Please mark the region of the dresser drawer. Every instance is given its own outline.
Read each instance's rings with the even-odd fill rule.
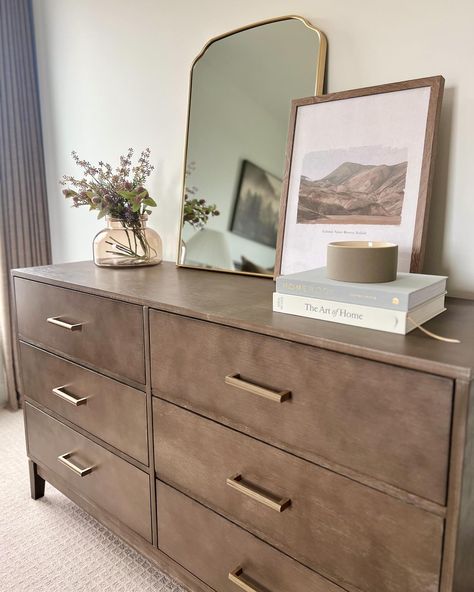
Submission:
[[[52,470],[69,484],[76,491],[96,504],[147,540],[151,542],[151,527],[149,475],[111,453],[27,403],[25,403],[28,455],[36,462]],[[82,476],[75,471],[74,467],[85,469],[92,467],[91,472]],[[71,455],[64,460],[71,465],[67,466],[59,460],[60,455]]]
[[[35,343],[60,354],[64,354],[78,361],[82,361],[95,367],[140,383],[145,383],[144,356],[144,339],[142,307],[32,281],[15,278],[15,291],[19,334],[21,338]]]
[[[158,479],[174,486],[243,526],[317,571],[369,592],[436,592],[438,588],[443,530],[442,518],[320,467],[167,402],[154,398],[155,460]]]
[[[20,351],[23,394],[39,403],[144,464],[148,464],[147,418],[145,393],[77,365],[25,343],[20,343]]]
[[[153,311],[150,316],[151,328],[152,384],[154,394],[184,406],[316,462],[324,461],[353,470],[441,504],[445,505],[453,386],[451,380],[419,372],[387,365],[215,324]],[[249,382],[265,388],[255,390]]]
[[[229,579],[229,574],[251,587],[243,590],[278,592],[344,592],[341,588],[276,550],[234,524],[166,485],[157,481],[157,495],[159,512],[158,521],[158,532],[159,548],[218,592],[237,592],[243,588]]]

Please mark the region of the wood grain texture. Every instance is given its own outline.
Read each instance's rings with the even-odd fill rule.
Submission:
[[[412,248],[410,271],[415,272],[422,272],[424,259],[431,199],[431,194],[434,176],[438,133],[445,79],[441,76],[424,79],[431,84],[431,91],[426,124],[426,131],[420,180],[418,199]]]
[[[144,464],[148,465],[147,419],[145,393],[86,369],[33,346],[20,342],[20,352],[23,396],[31,398],[75,424],[105,441]],[[51,389],[65,385],[66,392],[78,397],[87,397],[86,403],[77,407],[55,395]]]
[[[94,501],[83,496],[81,492],[71,487],[70,483],[46,466],[39,464],[37,466],[38,475],[57,489],[114,533],[124,541],[154,564],[176,580],[190,592],[216,592],[191,573],[128,527],[122,522],[99,506]]]
[[[149,309],[144,306],[143,313],[143,324],[145,339],[145,365],[146,387],[146,406],[147,434],[150,482],[150,493],[152,540],[153,545],[157,547],[157,518],[155,478],[154,453],[153,423],[152,400],[150,374],[150,350],[149,327]]]
[[[426,223],[428,219],[430,197],[434,171],[434,161],[436,153],[436,142],[444,85],[444,79],[441,75],[412,80],[332,93],[321,96],[315,96],[293,100],[285,161],[285,169],[280,206],[280,221],[276,251],[276,259],[274,277],[280,275],[284,246],[284,238],[288,198],[296,128],[299,108],[312,105],[380,94],[429,87],[430,92],[423,152],[420,174],[420,180],[412,246],[410,272],[421,272],[422,268],[426,233]]]
[[[426,324],[428,329],[444,335],[459,338],[462,344],[450,345],[438,342],[417,331],[405,336],[359,328],[272,312],[272,295],[275,284],[268,279],[177,268],[174,264],[165,262],[158,266],[131,270],[100,269],[90,261],[15,270],[14,275],[107,297],[231,326],[366,358],[455,378],[470,380],[474,373],[474,301],[455,299],[447,299],[448,310]]]
[[[28,449],[32,460],[48,467],[69,483],[71,487],[96,503],[151,543],[151,528],[149,475],[126,462],[40,411],[28,403],[25,403],[25,412],[27,419]],[[58,456],[74,451],[74,462],[86,466],[94,466],[92,472],[84,477],[80,477],[58,461]]]
[[[443,519],[302,460],[166,402],[154,398],[155,458],[158,479],[172,485],[253,532],[278,548],[343,586],[347,583],[363,590],[382,592],[438,592],[443,530]],[[228,487],[225,479],[237,473],[268,494],[291,499],[290,507],[279,513]]]
[[[141,307],[84,294],[75,291],[58,288],[41,283],[15,279],[15,287],[19,334],[21,338],[70,357],[94,364],[120,376],[124,376],[141,383],[145,383],[143,322]],[[63,317],[71,322],[84,323],[80,331],[69,331],[47,322],[48,317]]]
[[[248,532],[161,482],[157,482],[159,513],[159,531],[160,549],[178,562],[219,592],[237,592],[237,586],[229,581],[228,574],[238,566],[242,568],[245,575],[255,582],[257,591],[262,589],[274,592],[344,592],[341,588],[266,544]]]
[[[474,431],[472,381],[474,374],[474,302],[448,298],[448,311],[428,323],[428,328],[445,335],[461,338],[461,345],[450,345],[436,342],[417,332],[401,336],[273,313],[271,309],[271,297],[274,287],[271,281],[260,278],[220,274],[176,268],[173,264],[165,263],[157,267],[129,270],[117,270],[99,269],[90,262],[76,263],[18,270],[13,273],[16,278],[33,280],[36,285],[49,284],[57,288],[67,288],[68,301],[73,304],[73,299],[86,297],[88,302],[105,301],[112,304],[126,303],[138,305],[140,332],[130,331],[126,323],[119,323],[119,329],[127,329],[128,346],[140,348],[139,360],[143,371],[140,384],[127,376],[130,364],[126,362],[112,370],[103,365],[102,360],[90,356],[76,357],[85,351],[68,352],[51,342],[46,348],[83,366],[97,370],[106,376],[118,377],[121,382],[145,391],[148,412],[147,429],[150,437],[153,431],[164,447],[169,447],[169,474],[183,479],[184,484],[189,477],[189,484],[178,486],[208,506],[212,505],[209,499],[217,493],[215,510],[240,525],[252,530],[261,538],[271,542],[286,553],[290,553],[301,562],[308,563],[316,560],[307,556],[320,548],[321,531],[325,541],[330,540],[329,548],[323,547],[317,561],[324,561],[326,568],[320,566],[317,570],[331,576],[348,592],[385,592],[384,585],[399,592],[432,592],[470,592],[474,589],[471,557],[474,543],[473,528],[474,519],[473,436]],[[199,420],[214,427],[201,437],[193,433],[193,419],[198,416],[188,412],[184,423],[177,422],[177,431],[171,429],[170,425],[153,424],[148,334],[148,307],[185,317],[182,321],[192,327],[205,324],[213,336],[210,341],[218,347],[217,354],[211,361],[227,359],[234,361],[237,356],[229,354],[229,341],[215,338],[222,331],[240,335],[236,343],[244,346],[244,357],[252,368],[264,369],[266,386],[275,387],[275,377],[280,382],[294,376],[294,368],[274,360],[274,345],[267,352],[265,343],[284,342],[284,352],[313,350],[310,357],[303,356],[305,371],[310,374],[311,361],[320,362],[317,372],[335,368],[332,359],[344,360],[342,376],[348,386],[352,386],[348,377],[352,376],[353,369],[380,367],[388,369],[388,373],[373,373],[367,393],[360,392],[357,383],[365,379],[365,373],[358,373],[353,381],[361,409],[351,407],[351,400],[346,408],[341,408],[338,420],[344,424],[344,414],[352,415],[355,426],[364,421],[365,412],[373,419],[388,408],[392,410],[397,401],[384,399],[385,393],[376,401],[379,407],[371,408],[369,404],[370,384],[375,383],[374,375],[386,390],[393,393],[393,381],[387,378],[404,374],[402,382],[406,399],[406,412],[413,417],[400,420],[410,427],[417,425],[420,413],[427,413],[428,423],[420,427],[419,437],[423,440],[434,426],[443,424],[444,431],[449,412],[445,387],[451,378],[455,380],[454,407],[450,445],[448,505],[446,509],[435,503],[398,489],[391,485],[333,462],[324,463],[322,458],[312,460],[330,468],[329,471],[230,429],[203,418]],[[105,484],[94,495],[72,482],[70,474],[59,475],[57,466],[53,471],[35,456],[37,450],[60,443],[72,445],[80,440],[71,441],[64,435],[72,433],[83,442],[88,442],[100,452],[100,458],[111,457],[128,470],[139,471],[149,482],[140,491],[147,497],[145,526],[151,534],[150,521],[153,531],[148,540],[156,541],[155,498],[155,478],[149,479],[149,473],[154,475],[154,439],[149,437],[149,471],[139,462],[91,434],[52,411],[48,411],[63,422],[63,426],[53,418],[49,418],[45,428],[37,429],[36,415],[32,423],[25,417],[26,430],[37,434],[32,442],[26,441],[33,470],[33,494],[41,493],[41,479],[46,479],[116,532],[146,556],[154,559],[170,573],[185,581],[193,591],[212,592],[212,589],[153,546],[128,526],[132,522],[120,512],[136,512],[135,496],[136,492],[131,479],[113,478],[107,481],[111,487],[118,483],[111,494]],[[225,497],[213,480],[220,471],[224,474],[219,458],[230,458],[239,460],[239,468],[235,468],[234,473],[250,470],[250,479],[263,478],[265,487],[280,495],[285,495],[287,490],[281,491],[276,486],[283,483],[288,488],[288,497],[293,496],[294,487],[313,492],[308,497],[311,506],[301,506],[299,500],[281,514],[275,513],[273,519],[297,515],[302,507],[311,507],[310,514],[302,513],[298,523],[306,526],[293,529],[291,522],[283,530],[259,517],[252,505],[259,502],[247,498],[225,486]],[[269,412],[263,412],[266,407],[252,399],[253,411],[262,421],[252,426],[252,419],[245,416],[247,406],[238,412],[244,414],[238,418],[230,418],[228,408],[221,408],[224,392],[220,390],[214,396],[215,419],[241,431],[255,430],[253,435],[289,451],[289,446],[282,441],[297,437],[295,424],[292,431],[283,429],[269,438],[269,433],[275,420],[268,421]],[[185,337],[181,333],[167,343],[174,354],[171,366],[177,369],[175,378],[179,381],[181,373],[186,373],[186,346],[198,341],[198,330],[194,330]],[[248,455],[248,464],[242,467],[241,459],[247,448],[239,443],[248,441],[258,447],[258,463],[252,465],[255,459],[254,445]],[[434,583],[438,576],[442,533],[445,513],[446,519],[442,561],[442,578],[439,590]],[[208,378],[200,366],[201,347],[197,361],[193,358],[194,371],[192,381],[198,375],[205,385]],[[128,499],[118,511],[114,505],[116,497],[129,488]],[[389,435],[397,431],[398,426],[382,426],[374,423],[374,434],[386,431]],[[166,359],[172,355],[168,352],[162,359],[153,358],[161,378]],[[31,294],[23,293],[23,304],[34,309],[37,303]],[[50,433],[50,425],[60,425],[61,433],[48,440],[43,434]],[[233,394],[233,402],[242,401],[251,395],[239,390]],[[376,447],[394,451],[393,443],[377,440]],[[196,399],[196,412],[208,413],[202,406],[201,395]],[[210,478],[205,478],[211,461],[217,467]],[[322,382],[330,392],[337,389],[337,383]],[[181,395],[180,405],[193,408],[185,396]],[[440,441],[434,440],[434,458],[439,454]],[[309,457],[304,445],[301,450],[291,449],[299,455]],[[308,400],[308,415],[318,397]],[[33,344],[46,346],[35,341],[38,336],[27,338]],[[157,393],[169,397],[157,384]],[[228,437],[239,442],[238,446],[227,442]],[[357,558],[350,556],[351,550],[359,550]],[[183,459],[181,465],[171,461],[179,457]],[[315,470],[319,478],[314,482],[311,477]],[[349,515],[349,519],[341,525],[341,517]],[[20,314],[17,324],[22,325],[24,317]],[[218,437],[210,437],[216,428],[219,432]],[[316,437],[310,432],[306,432],[310,441]],[[290,466],[302,466],[294,473]],[[304,385],[303,377],[298,375],[299,384]],[[415,456],[410,466],[415,466],[418,460]],[[430,462],[428,458],[428,465],[419,465],[427,471]],[[192,318],[209,323],[194,323]],[[183,383],[183,389],[188,393],[189,386]],[[438,399],[440,392],[442,404],[438,406]],[[359,584],[365,578],[372,582]],[[322,515],[323,519],[320,525],[317,518]],[[269,450],[268,456],[259,450]],[[355,540],[346,545],[352,535]],[[344,401],[343,394],[339,393],[340,401]],[[187,447],[191,442],[192,448],[189,453]],[[406,376],[413,376],[410,384]],[[379,491],[386,491],[391,495],[384,495]],[[321,413],[330,413],[324,407]],[[168,403],[163,403],[171,408],[176,407]],[[287,370],[283,375],[279,367]],[[282,411],[288,402],[281,404]],[[275,512],[266,507],[265,512]],[[366,437],[378,438],[367,433]],[[325,434],[330,441],[332,434]],[[370,536],[360,536],[366,534],[370,529]],[[152,311],[151,317],[159,314]],[[338,554],[332,551],[337,546]],[[225,471],[226,478],[232,476]],[[192,493],[196,486],[198,493]],[[333,486],[336,482],[344,485]],[[422,383],[417,380],[422,375]],[[422,452],[422,460],[427,454]],[[431,539],[428,547],[426,539]],[[349,552],[349,562],[345,559]],[[428,438],[426,444],[433,441]],[[98,299],[93,296],[106,297]]]
[[[147,466],[121,451],[87,431],[63,417],[54,411],[45,407],[37,401],[28,397],[24,397],[24,403],[29,403],[40,411],[50,416],[54,419],[103,448],[130,464],[147,473],[152,474],[152,467],[149,465]]]
[[[444,590],[459,592],[472,592],[474,588],[474,565],[473,561],[474,545],[474,381],[469,384],[461,383],[457,390],[460,400],[460,406],[465,409],[467,413],[459,413],[459,423],[458,430],[460,434],[460,438],[462,454],[456,455],[460,462],[453,467],[453,474],[450,492],[452,498],[453,512],[448,517],[449,538],[446,543],[446,577],[443,578]]]
[[[469,438],[468,429],[469,407],[469,384],[458,380],[455,384],[453,421],[448,493],[448,506],[447,510],[440,592],[453,592],[456,562],[458,533],[461,526],[460,521],[461,513],[463,472],[465,463],[466,445]],[[473,526],[466,525],[467,529]]]
[[[215,419],[263,440],[281,444],[294,453],[316,462],[322,458],[431,500],[441,505],[445,505],[451,425],[452,380],[394,367],[217,325],[152,311],[150,317],[152,372],[152,386],[156,394]],[[291,390],[291,398],[281,405],[224,383],[225,376],[234,373],[251,382],[278,391]]]

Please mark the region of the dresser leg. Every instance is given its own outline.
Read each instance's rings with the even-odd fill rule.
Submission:
[[[32,460],[28,460],[29,468],[30,490],[32,499],[36,500],[44,496],[45,486],[45,480],[37,474],[37,465]]]

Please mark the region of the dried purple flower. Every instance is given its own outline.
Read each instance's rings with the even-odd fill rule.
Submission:
[[[76,189],[66,188],[62,192],[66,198],[72,198],[74,207],[88,205],[90,209],[99,211],[98,216],[100,218],[106,215],[119,219],[132,226],[139,226],[141,216],[151,213],[150,207],[156,207],[156,202],[150,196],[144,185],[154,168],[150,163],[151,150],[147,148],[141,152],[136,166],[132,167],[133,148],[129,148],[125,155],[120,156],[119,165],[114,170],[110,164],[99,161],[98,166],[93,166],[90,162],[80,159],[76,151],[72,151],[72,157],[77,166],[84,170],[84,178],[78,179],[65,174],[60,181],[60,185],[70,185]]]

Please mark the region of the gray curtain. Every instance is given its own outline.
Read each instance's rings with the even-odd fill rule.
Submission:
[[[48,264],[51,259],[51,254],[42,138],[31,0],[0,0],[0,331],[0,380],[7,395],[8,405],[12,408],[18,408],[16,365],[16,344],[12,305],[10,270],[14,268]]]

